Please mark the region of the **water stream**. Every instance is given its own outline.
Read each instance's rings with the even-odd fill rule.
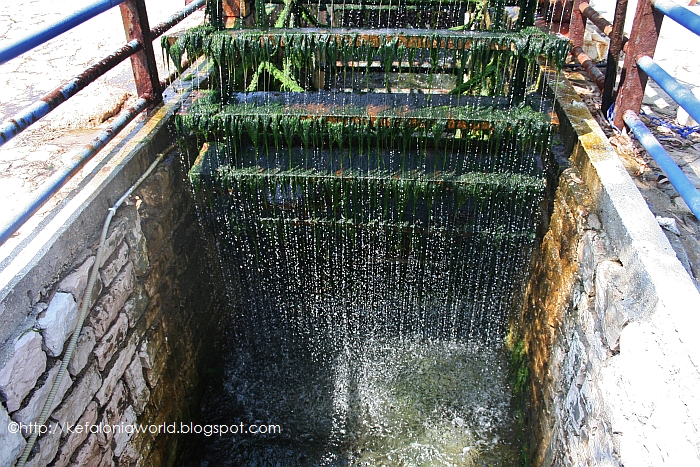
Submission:
[[[176,119],[179,136],[200,154],[190,175],[209,228],[215,230],[222,268],[229,284],[233,307],[221,325],[220,360],[209,362],[205,371],[209,382],[197,423],[276,426],[280,433],[200,436],[178,460],[182,466],[511,466],[520,464],[519,427],[512,404],[505,339],[508,316],[522,288],[542,199],[551,126],[540,97],[533,100],[541,57],[560,63],[569,43],[528,28],[510,32],[504,2],[446,4],[366,5],[347,1],[341,5],[279,6],[266,21],[290,28],[327,21],[335,27],[403,27],[392,38],[348,31],[288,29],[216,31],[214,27],[198,28],[164,46],[176,64],[183,55],[205,54],[217,63],[209,92],[201,92]],[[434,30],[458,22],[463,32]],[[483,35],[472,29],[493,29]]]

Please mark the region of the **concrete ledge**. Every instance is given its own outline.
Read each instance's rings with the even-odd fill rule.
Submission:
[[[697,399],[697,389],[700,385],[700,339],[696,338],[700,325],[700,295],[675,254],[669,242],[604,134],[573,88],[562,76],[550,71],[548,75],[549,85],[557,96],[556,109],[561,125],[561,136],[571,155],[571,162],[580,173],[595,202],[605,231],[628,276],[630,286],[627,299],[632,301],[633,314],[620,336],[620,353],[610,359],[601,372],[601,389],[614,432],[621,433],[620,460],[623,465],[700,465],[700,403]]]
[[[47,278],[60,276],[85,246],[94,243],[107,214],[107,210],[139,177],[159,152],[166,148],[174,139],[171,133],[172,116],[193,89],[206,77],[205,66],[201,63],[191,71],[193,79],[178,81],[170,88],[164,97],[164,103],[149,112],[148,117],[134,128],[117,137],[119,142],[101,165],[93,171],[93,177],[70,198],[63,202],[49,221],[43,223],[11,252],[5,251],[0,272],[0,345],[33,325],[33,319],[27,318],[45,290]],[[0,364],[7,357],[0,354]]]

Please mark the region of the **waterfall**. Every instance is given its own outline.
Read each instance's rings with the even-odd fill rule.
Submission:
[[[218,240],[222,267],[230,282],[234,305],[223,327],[222,362],[212,363],[224,376],[209,388],[202,413],[209,423],[274,423],[283,426],[281,435],[233,436],[205,440],[202,450],[185,455],[183,462],[220,465],[389,466],[515,465],[520,462],[519,427],[510,400],[507,353],[504,344],[509,312],[521,289],[534,242],[544,190],[552,128],[543,98],[536,94],[541,57],[560,65],[569,45],[563,40],[525,27],[531,2],[522,2],[520,20],[512,21],[504,2],[369,1],[347,1],[339,5],[289,2],[265,13],[273,28],[223,30],[209,24],[164,44],[176,64],[184,54],[209,56],[216,68],[208,90],[198,91],[175,119],[179,138],[191,161],[190,182]],[[297,29],[328,24],[331,28]],[[376,32],[379,27],[403,28]]]

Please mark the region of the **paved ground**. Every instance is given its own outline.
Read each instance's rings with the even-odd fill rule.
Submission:
[[[0,224],[4,224],[33,190],[57,169],[67,164],[72,156],[103,127],[109,124],[111,118],[134,99],[135,89],[128,59],[14,139],[0,148],[0,197],[3,201],[0,211]],[[114,8],[67,33],[5,64],[0,67],[0,122],[12,117],[15,113],[118,48],[126,42],[119,8]],[[16,0],[4,2],[0,8],[0,44],[19,38],[89,4],[93,0],[64,0],[59,2],[47,0]],[[184,0],[145,0],[151,27],[185,7]],[[172,31],[192,26],[202,21],[203,12],[196,12]],[[163,63],[159,40],[155,40],[154,47],[162,78],[167,75]]]

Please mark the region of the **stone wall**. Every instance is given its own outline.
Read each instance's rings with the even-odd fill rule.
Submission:
[[[52,408],[49,422],[72,425],[158,424],[190,421],[189,411],[197,402],[202,364],[209,354],[225,292],[217,278],[218,267],[212,267],[214,258],[207,249],[209,244],[200,226],[189,189],[184,180],[179,156],[175,153],[160,165],[119,210],[112,221],[89,312],[74,352]],[[94,266],[99,230],[84,232],[76,225],[71,235],[84,245],[70,258],[61,260],[70,265],[57,277],[44,277],[44,291],[32,308],[24,310],[28,318],[2,346],[3,359],[0,363],[0,465],[13,465],[25,446],[25,437],[8,429],[12,421],[27,424],[35,422],[58,371],[59,364],[78,316],[78,307],[83,298],[90,270]],[[40,436],[27,466],[172,465],[179,437],[171,434],[95,433],[57,431]]]
[[[612,251],[587,189],[574,169],[568,169],[562,174],[555,200],[549,228],[533,260],[534,267],[526,292],[526,301],[518,325],[529,357],[528,418],[533,432],[527,455],[534,466],[600,465],[619,465],[619,443],[611,425],[599,388],[599,370],[619,352],[619,331],[628,321],[624,315],[626,308],[622,267]]]
[[[548,228],[533,259],[533,266],[522,306],[513,323],[513,342],[521,341],[526,354],[528,374],[523,421],[532,431],[526,451],[530,464],[537,466],[624,466],[700,466],[700,399],[696,396],[700,381],[700,343],[695,335],[700,327],[700,295],[599,127],[569,84],[552,73],[549,78],[557,89],[561,137],[569,152],[571,165],[560,178]]]

